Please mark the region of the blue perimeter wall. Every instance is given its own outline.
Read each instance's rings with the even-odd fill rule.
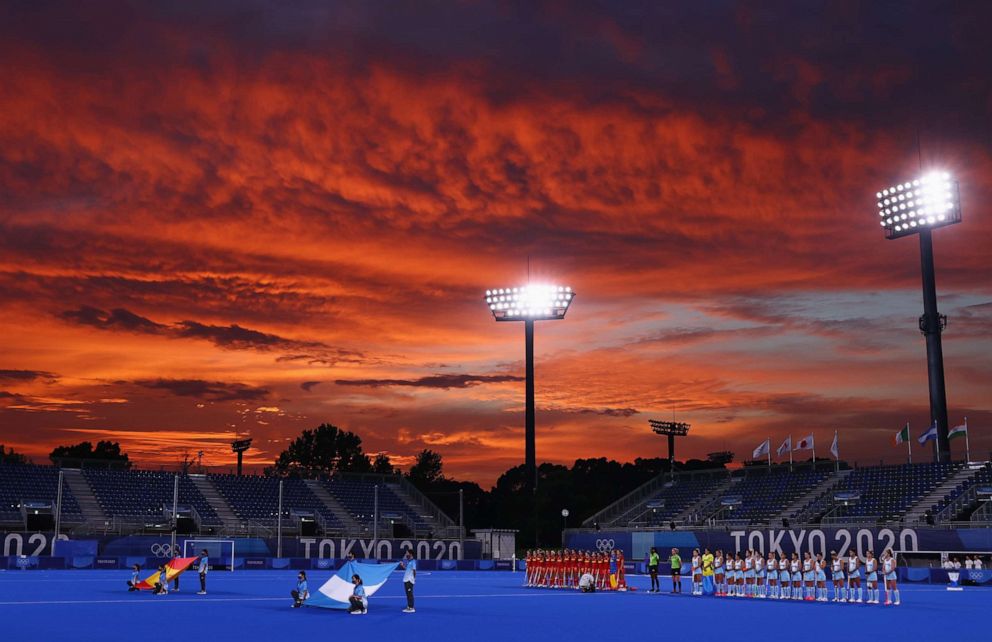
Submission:
[[[695,548],[742,552],[748,549],[755,549],[767,554],[772,551],[823,553],[826,557],[833,550],[844,556],[853,547],[862,558],[867,549],[879,553],[888,548],[901,552],[924,551],[959,551],[992,552],[992,529],[986,528],[943,529],[933,528],[847,528],[761,529],[689,530],[566,532],[565,546],[572,549],[605,551],[620,549],[628,560],[643,560],[653,546],[657,548],[665,559],[670,548],[679,548],[684,556]]]

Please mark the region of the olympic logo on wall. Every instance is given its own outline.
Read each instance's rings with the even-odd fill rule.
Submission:
[[[597,539],[595,543],[596,548],[601,552],[607,552],[612,551],[615,547],[615,540],[611,538],[612,539]]]
[[[168,557],[171,558],[173,552],[171,544],[163,544],[155,543],[151,545],[151,551],[153,555],[159,558],[164,558]]]

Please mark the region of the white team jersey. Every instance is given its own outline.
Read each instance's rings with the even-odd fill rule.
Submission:
[[[867,573],[871,573],[875,572],[877,567],[877,563],[874,558],[870,558],[865,560],[865,569]]]
[[[715,569],[722,571],[723,563],[723,558],[721,557],[716,557],[714,560],[714,565]]]
[[[735,560],[734,563],[734,569],[739,572],[742,568],[742,560]]]
[[[858,558],[854,557],[848,559],[848,568],[849,572],[857,571],[858,567]]]
[[[749,557],[744,559],[744,568],[749,571],[752,570],[753,566],[753,558]]]
[[[769,571],[775,571],[777,568],[777,561],[774,559],[769,559],[767,563],[767,567]]]
[[[893,571],[893,561],[890,559],[886,559],[884,562],[884,572],[887,574]]]
[[[791,570],[793,573],[797,573],[799,570],[799,564],[798,560],[792,560],[790,564]]]
[[[842,565],[840,560],[833,560],[832,565],[832,570],[834,573],[838,573],[842,571]]]
[[[754,559],[755,570],[759,572],[763,570],[764,566],[764,559],[759,557]]]
[[[804,560],[803,563],[803,569],[806,573],[807,572],[812,570],[812,565],[811,560]]]
[[[696,556],[693,556],[691,561],[691,565],[693,569],[697,569],[700,568],[700,557]]]

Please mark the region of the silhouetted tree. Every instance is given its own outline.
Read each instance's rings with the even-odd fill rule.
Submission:
[[[30,463],[29,459],[25,455],[18,453],[12,448],[6,449],[4,445],[0,443],[0,463],[11,464],[25,464]]]
[[[265,475],[310,478],[322,475],[330,475],[336,472],[371,472],[372,464],[369,458],[362,450],[360,437],[352,432],[341,430],[331,424],[322,424],[313,430],[305,430],[279,455],[273,466],[265,469]]]
[[[443,464],[441,455],[429,449],[425,449],[418,453],[416,461],[410,469],[408,477],[413,484],[422,490],[429,489],[431,485],[444,479],[443,474]]]
[[[377,454],[372,463],[372,468],[371,472],[380,474],[391,475],[396,474],[400,471],[393,466],[389,457],[386,453],[381,452]]]
[[[54,464],[62,459],[89,460],[96,460],[108,462],[121,462],[124,468],[131,468],[131,463],[127,454],[123,453],[118,442],[98,441],[95,447],[88,441],[83,441],[78,444],[67,446],[57,446],[50,454],[50,458]]]

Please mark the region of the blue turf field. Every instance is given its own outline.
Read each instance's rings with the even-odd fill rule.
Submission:
[[[971,588],[952,594],[939,586],[921,585],[903,586],[901,607],[799,603],[646,594],[647,577],[629,578],[637,592],[584,595],[569,591],[521,588],[523,573],[493,572],[424,572],[417,577],[417,614],[402,614],[405,603],[399,573],[371,600],[369,614],[362,616],[315,608],[291,609],[288,593],[295,584],[295,571],[211,572],[207,596],[196,596],[196,576],[183,576],[182,592],[160,597],[126,592],[127,571],[0,571],[0,640],[33,641],[63,640],[256,642],[290,640],[304,642],[327,639],[464,641],[641,640],[675,639],[692,641],[717,639],[806,640],[975,640],[992,640],[988,616],[992,601],[991,589]],[[331,572],[310,572],[310,587],[320,586]]]

